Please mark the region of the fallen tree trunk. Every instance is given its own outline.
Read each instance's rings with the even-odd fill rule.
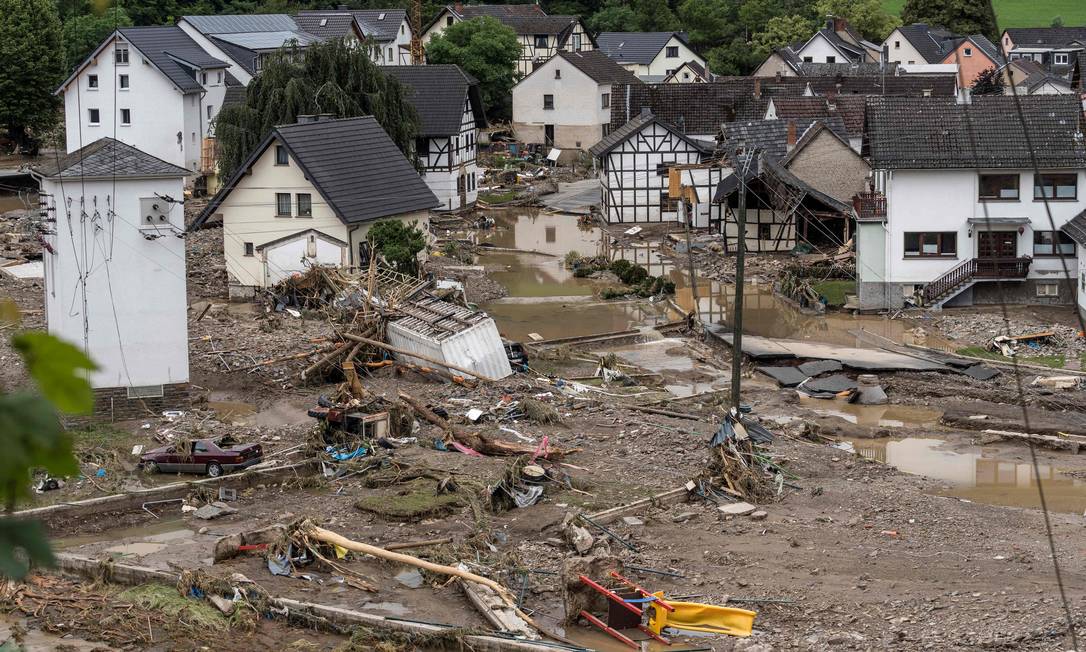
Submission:
[[[479,372],[468,369],[446,362],[433,359],[416,352],[409,351],[372,339],[352,334],[344,333],[343,337],[350,340],[367,344],[398,354],[415,358],[435,365],[464,373],[478,379],[497,383],[496,379],[481,375]]]
[[[448,439],[484,454],[505,456],[528,455],[534,455],[537,447],[530,445],[517,444],[491,438],[481,433],[473,432],[457,427],[424,406],[413,397],[400,391],[399,398],[406,404],[421,418],[442,428],[446,433]],[[549,447],[540,453],[544,457],[561,457],[581,449],[575,449],[566,450]]]

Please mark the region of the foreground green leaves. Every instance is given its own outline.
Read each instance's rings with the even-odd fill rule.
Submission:
[[[70,413],[88,413],[93,407],[93,396],[91,388],[85,377],[80,372],[84,370],[90,371],[97,368],[82,350],[47,333],[34,331],[21,334],[12,338],[12,343],[22,356],[39,389],[59,410]]]

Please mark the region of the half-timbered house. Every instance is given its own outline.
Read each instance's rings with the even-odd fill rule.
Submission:
[[[673,221],[678,219],[678,202],[669,196],[669,169],[683,168],[683,183],[697,190],[700,207],[704,209],[696,218],[697,225],[708,225],[715,219],[708,213],[715,186],[728,171],[700,165],[714,151],[714,142],[694,139],[646,110],[638,116],[612,132],[589,150],[594,160],[601,187],[601,204],[604,217],[608,223],[638,223]]]
[[[423,30],[422,39],[424,44],[457,22],[483,17],[490,17],[513,29],[517,33],[521,48],[521,54],[517,64],[517,72],[524,77],[559,51],[578,52],[594,50],[596,46],[594,39],[578,16],[566,15],[547,15],[538,4],[482,5],[464,5],[458,4],[445,6]]]
[[[408,96],[414,107],[419,120],[419,129],[416,141],[416,151],[423,179],[442,203],[441,210],[455,210],[475,203],[478,195],[477,139],[479,128],[487,125],[478,81],[453,64],[418,66],[389,66],[381,69],[408,87]]]

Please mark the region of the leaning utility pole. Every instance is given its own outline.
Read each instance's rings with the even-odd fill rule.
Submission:
[[[743,355],[742,350],[742,339],[743,327],[742,322],[744,291],[744,276],[746,225],[747,174],[754,150],[744,153],[746,158],[739,171],[739,194],[737,216],[737,233],[735,291],[732,346],[733,350],[731,392],[732,403],[737,417],[740,411],[741,399],[740,385]]]

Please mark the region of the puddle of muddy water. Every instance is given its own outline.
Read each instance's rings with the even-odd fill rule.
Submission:
[[[937,424],[943,413],[941,410],[912,405],[859,405],[840,400],[821,399],[800,395],[800,404],[823,416],[835,416],[858,425],[876,427],[902,427],[911,426],[916,427],[931,426]]]
[[[850,441],[858,454],[888,464],[904,472],[936,479],[949,485],[950,489],[934,492],[938,495],[960,498],[980,503],[1038,509],[1040,505],[1033,467],[1029,463],[999,458],[987,454],[979,446],[951,451],[943,440],[923,438],[908,438],[897,440],[879,439],[875,440],[861,439]],[[1057,512],[1082,513],[1086,508],[1086,482],[1060,474],[1056,469],[1048,465],[1040,465],[1039,470],[1048,508]]]
[[[215,412],[221,421],[228,422],[234,422],[239,421],[255,413],[256,409],[255,405],[249,403],[234,401],[209,401],[207,407]]]
[[[73,536],[53,540],[53,544],[56,549],[72,549],[80,546],[105,542],[124,542],[128,540],[155,545],[165,546],[167,542],[188,539],[195,537],[195,532],[187,528],[187,524],[179,514],[174,518],[165,517],[142,525],[126,528],[111,529],[93,533]]]

